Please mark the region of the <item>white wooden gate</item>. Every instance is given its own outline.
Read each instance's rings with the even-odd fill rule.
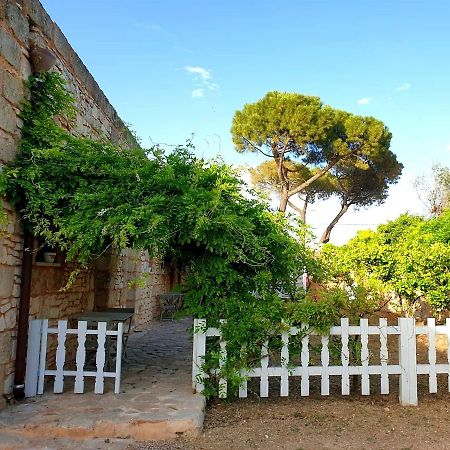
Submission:
[[[118,323],[117,330],[107,330],[107,322],[98,322],[97,329],[87,329],[87,321],[78,321],[78,327],[74,329],[68,329],[67,319],[58,321],[57,328],[49,328],[47,319],[30,321],[28,340],[27,361],[25,383],[25,397],[32,397],[44,393],[44,380],[46,376],[54,376],[53,393],[63,393],[65,377],[74,377],[74,393],[83,393],[85,388],[85,377],[95,377],[95,393],[102,394],[104,390],[104,384],[105,378],[115,378],[115,384],[114,393],[119,394],[120,388],[123,323]],[[75,335],[77,339],[76,360],[76,370],[64,370],[66,358],[66,339],[68,335]],[[85,370],[86,358],[86,337],[94,334],[97,338],[95,364],[96,370]],[[56,361],[56,370],[46,369],[48,344],[48,336],[52,334],[57,334]],[[105,371],[105,366],[107,351],[111,350],[111,346],[106,344],[110,343],[111,337],[116,342],[114,360],[115,358],[115,372]]]
[[[398,325],[388,326],[387,319],[381,318],[376,326],[369,325],[367,319],[361,319],[359,326],[349,325],[349,319],[342,317],[340,326],[332,327],[328,336],[321,336],[321,365],[310,365],[310,336],[318,334],[313,332],[303,333],[310,328],[306,325],[299,328],[293,327],[281,334],[282,345],[281,350],[280,366],[269,367],[268,340],[262,345],[260,367],[240,371],[244,380],[239,390],[239,397],[247,397],[247,379],[254,377],[260,378],[260,397],[267,397],[269,392],[269,377],[278,377],[280,381],[280,396],[289,396],[289,376],[300,376],[300,394],[308,397],[310,388],[310,376],[321,376],[321,395],[329,395],[329,377],[338,375],[341,379],[341,395],[350,395],[350,375],[357,375],[361,377],[361,395],[370,395],[370,375],[379,375],[381,379],[381,394],[389,394],[389,375],[399,375],[399,397],[402,405],[417,405],[417,375],[424,374],[428,375],[430,393],[437,393],[437,374],[446,374],[448,378],[448,389],[450,393],[450,319],[446,319],[446,324],[436,326],[434,318],[428,318],[426,326],[416,326],[414,318],[399,318]],[[220,330],[216,328],[207,328],[205,319],[196,319],[194,325],[193,376],[193,387],[198,393],[204,390],[204,381],[208,376],[202,368],[206,353],[208,337],[220,337],[220,356],[219,369],[226,360],[226,342],[222,340]],[[298,334],[302,335],[300,365],[289,364],[289,338]],[[341,365],[330,365],[329,336],[341,336]],[[360,356],[360,365],[349,365],[349,336],[360,336],[361,351]],[[416,343],[417,335],[426,335],[428,339],[428,363],[418,365]],[[447,362],[443,364],[436,364],[436,335],[445,335],[447,339]],[[379,359],[380,363],[376,365],[370,364],[369,335],[379,336],[380,346]],[[398,364],[389,364],[388,338],[391,334],[397,338],[399,351]],[[219,397],[227,397],[227,380],[222,378],[219,382]]]

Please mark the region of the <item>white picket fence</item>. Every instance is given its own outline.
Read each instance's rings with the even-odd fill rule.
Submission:
[[[56,328],[49,328],[48,319],[30,321],[28,340],[27,361],[25,383],[25,397],[31,397],[43,394],[45,377],[54,377],[53,388],[53,393],[62,393],[64,389],[64,383],[65,377],[74,377],[74,393],[83,393],[85,388],[85,377],[95,377],[95,383],[94,392],[103,395],[105,378],[114,378],[115,382],[114,393],[119,394],[120,388],[123,323],[118,323],[117,330],[107,330],[107,322],[98,322],[97,329],[88,329],[86,321],[78,321],[78,327],[74,329],[68,328],[67,320],[59,320]],[[65,370],[66,356],[66,338],[70,335],[75,335],[77,339],[76,352],[76,370]],[[95,363],[95,370],[85,370],[86,358],[86,337],[94,334],[97,339]],[[57,334],[56,360],[56,370],[50,370],[46,368],[48,353],[48,336],[52,334]],[[105,371],[105,363],[107,359],[107,351],[111,348],[110,344],[111,337],[116,343],[114,355],[115,363],[115,372]]]
[[[340,326],[332,327],[328,336],[321,336],[320,365],[310,365],[310,337],[318,334],[313,332],[305,334],[302,330],[309,330],[306,325],[299,328],[293,327],[280,335],[282,343],[280,365],[276,367],[269,366],[268,341],[262,345],[260,366],[249,370],[242,370],[241,374],[245,380],[239,388],[239,397],[247,397],[247,380],[255,377],[260,379],[260,397],[267,397],[269,393],[269,377],[278,377],[280,381],[280,396],[289,396],[289,377],[300,377],[300,394],[307,397],[310,392],[310,376],[321,376],[321,395],[330,395],[330,376],[340,376],[342,395],[350,395],[350,376],[357,375],[361,377],[361,395],[370,395],[370,383],[372,374],[381,377],[380,394],[389,394],[390,375],[399,375],[399,398],[402,405],[418,405],[417,386],[417,375],[428,374],[430,393],[437,393],[437,374],[447,374],[449,392],[450,390],[450,319],[446,319],[446,325],[436,325],[435,319],[429,318],[425,326],[416,326],[414,318],[399,318],[398,325],[388,326],[386,318],[380,318],[377,326],[369,325],[368,319],[361,319],[359,325],[349,325],[349,319],[342,317]],[[205,319],[194,319],[193,372],[193,387],[198,393],[204,390],[204,381],[208,376],[202,369],[207,349],[207,337],[218,337],[220,344],[220,355],[219,368],[224,365],[227,355],[227,343],[222,340],[220,330],[216,328],[207,328]],[[341,336],[341,365],[330,365],[329,336]],[[349,336],[359,336],[361,348],[360,365],[349,365]],[[300,365],[296,365],[293,360],[290,365],[289,338],[299,334],[303,335],[301,343]],[[428,363],[419,365],[417,355],[417,339],[418,335],[426,335],[428,339]],[[436,335],[445,335],[447,339],[446,364],[436,364]],[[370,364],[369,335],[379,336],[379,364]],[[389,335],[394,335],[398,341],[398,364],[389,364],[388,339]],[[223,378],[219,380],[219,397],[227,397],[227,380]]]

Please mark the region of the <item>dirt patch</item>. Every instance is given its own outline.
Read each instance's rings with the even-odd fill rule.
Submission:
[[[363,397],[359,396],[343,397],[300,397],[238,400],[232,403],[217,402],[211,403],[208,407],[203,434],[195,438],[182,438],[176,441],[161,443],[146,443],[129,449],[143,449],[225,450],[278,449],[288,450],[349,449],[448,449],[450,440],[450,428],[448,424],[450,417],[450,395],[446,393],[434,395],[427,395],[421,398],[419,407],[400,407],[397,395]]]
[[[398,397],[398,376],[389,376],[391,395],[380,395],[380,376],[370,376],[370,397],[364,397],[353,391],[351,396],[345,397],[340,395],[340,377],[330,377],[330,397],[320,397],[320,377],[311,377],[311,396],[306,398],[299,395],[299,379],[290,377],[290,396],[286,398],[276,397],[279,392],[279,379],[270,379],[270,399],[260,399],[254,394],[250,398],[237,400],[233,402],[215,401],[208,405],[203,435],[193,438],[183,438],[170,442],[146,443],[132,449],[147,450],[251,450],[256,449],[279,450],[362,449],[395,449],[399,450],[450,449],[450,396],[448,392],[447,375],[438,375],[438,394],[428,394],[428,376],[422,374],[418,379],[419,407],[401,407]],[[428,336],[418,336],[417,341],[418,363],[426,363],[428,359]],[[447,337],[439,336],[436,340],[437,363],[447,363]],[[370,360],[372,364],[379,364],[379,336],[369,338]],[[390,364],[398,363],[398,336],[390,336],[388,343]],[[249,381],[249,390],[259,393],[258,380]],[[396,324],[397,317],[390,317],[390,324]],[[352,387],[359,389],[359,379]]]

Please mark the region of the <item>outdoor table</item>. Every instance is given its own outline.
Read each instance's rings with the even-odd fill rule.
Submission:
[[[128,322],[128,329],[123,331],[122,344],[122,356],[126,356],[126,347],[129,334],[134,313],[129,310],[125,311],[120,311],[120,307],[116,309],[107,311],[86,312],[75,314],[70,318],[80,321],[86,321],[90,323],[107,322],[107,328],[111,329],[115,329],[118,323],[124,323]],[[107,344],[108,348],[107,350],[108,360],[110,360],[111,344],[109,337],[107,335]]]

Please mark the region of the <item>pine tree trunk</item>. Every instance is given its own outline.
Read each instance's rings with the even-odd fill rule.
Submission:
[[[334,227],[343,215],[347,212],[350,205],[346,204],[344,204],[339,212],[327,227],[322,235],[322,236],[319,242],[322,243],[328,243],[330,239],[331,233]]]
[[[286,189],[282,189],[280,192],[280,198],[279,211],[280,211],[284,213],[286,212],[286,210],[289,198],[288,193]]]

